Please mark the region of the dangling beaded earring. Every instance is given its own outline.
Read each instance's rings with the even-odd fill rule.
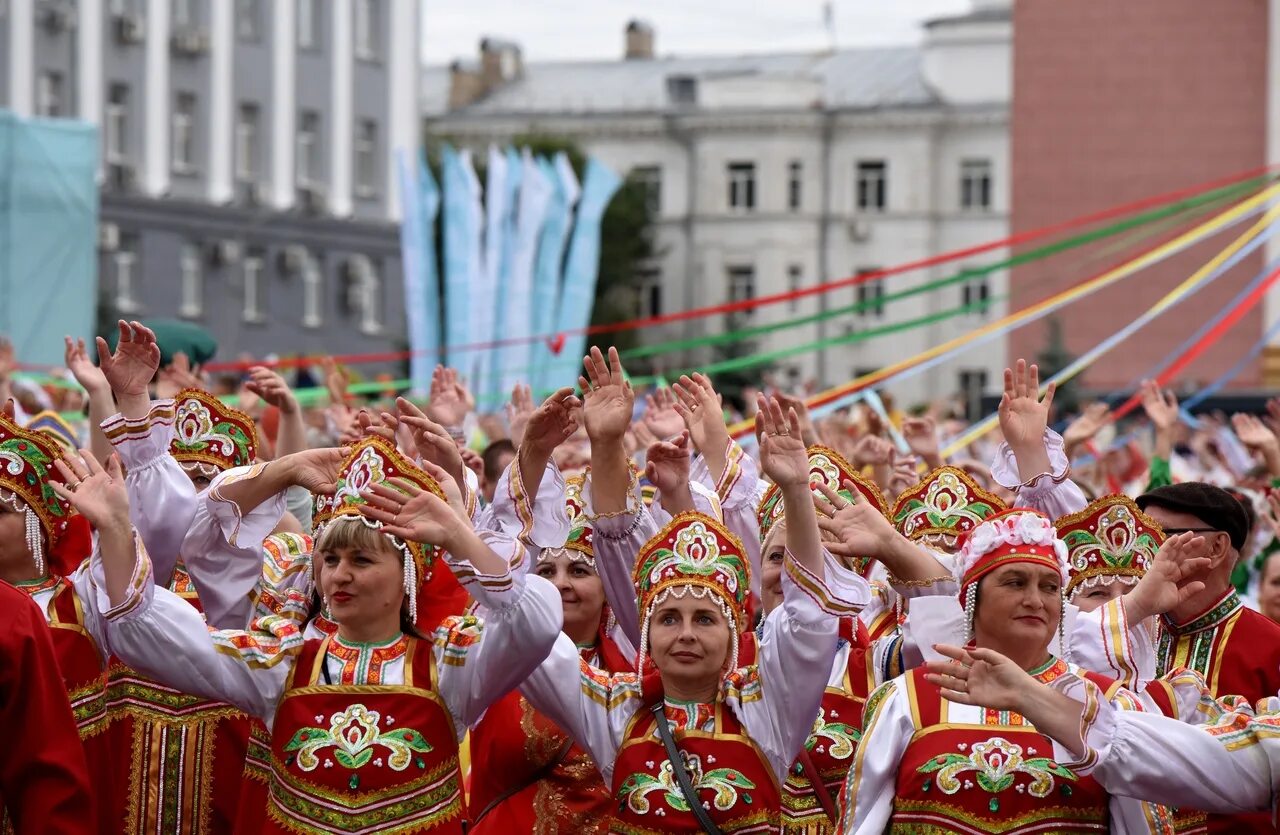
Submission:
[[[35,513],[29,508],[24,508],[25,540],[33,556],[38,576],[42,578],[45,576],[45,564],[41,538],[41,533],[39,520]]]
[[[408,602],[408,613],[410,622],[416,623],[417,603],[417,574],[416,565],[411,554],[405,553],[403,567],[404,589]]]
[[[976,590],[977,584],[973,583],[967,588],[965,594],[965,612],[966,634],[965,636],[966,644],[973,642],[975,638]]]
[[[1059,658],[1065,658],[1066,654],[1065,649],[1065,626],[1066,604],[1067,602],[1065,593],[1060,593],[1060,617],[1058,626]]]

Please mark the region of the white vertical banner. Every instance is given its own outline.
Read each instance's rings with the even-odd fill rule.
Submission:
[[[536,392],[545,391],[550,385],[550,364],[563,348],[564,336],[555,334],[558,321],[562,269],[572,224],[573,211],[581,192],[580,185],[566,154],[559,152],[551,163],[541,162],[543,172],[553,184],[554,192],[540,240],[534,279],[533,318],[532,330],[535,335],[543,335],[547,341],[534,344],[530,353],[536,366],[532,386]]]
[[[480,294],[485,283],[484,240],[485,210],[483,203],[483,190],[474,166],[472,155],[469,149],[464,149],[460,156],[467,184],[468,206],[468,230],[467,291],[475,303],[471,304],[473,328],[467,339],[468,345],[486,340],[474,327],[474,310],[492,303],[492,299]],[[477,359],[483,352],[472,349],[464,352],[462,362],[454,368],[470,380],[474,392],[474,382],[478,372]]]
[[[515,241],[507,292],[502,304],[508,313],[504,336],[514,340],[532,336],[533,319],[530,313],[533,303],[534,274],[539,242],[546,221],[554,190],[553,184],[526,147],[521,154],[522,183],[516,221]],[[501,352],[501,393],[508,393],[520,379],[532,383],[532,352],[528,343],[506,345]]]

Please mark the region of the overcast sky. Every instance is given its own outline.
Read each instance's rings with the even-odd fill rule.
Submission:
[[[624,26],[636,16],[655,26],[657,54],[712,54],[817,49],[828,46],[823,0],[584,0],[425,0],[422,5],[424,18],[423,60],[436,65],[461,57],[475,57],[481,36],[494,36],[519,42],[526,60],[548,60],[617,58],[622,56]],[[917,42],[921,20],[970,10],[970,0],[831,0],[838,46],[907,44]]]

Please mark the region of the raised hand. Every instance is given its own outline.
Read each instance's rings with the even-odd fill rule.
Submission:
[[[645,398],[646,408],[642,418],[642,423],[657,440],[664,440],[670,438],[680,432],[685,426],[683,419],[676,408],[677,396],[670,388],[660,387]]]
[[[678,399],[673,406],[684,422],[696,450],[705,456],[712,450],[724,450],[727,446],[729,435],[724,419],[721,401],[709,378],[701,373],[695,373],[691,376],[681,376],[672,388]]]
[[[784,414],[781,405],[776,398],[766,398],[760,395],[757,401],[757,423],[761,429],[760,454],[762,471],[780,487],[807,485],[809,481],[809,466],[806,447],[801,436],[799,417],[793,409]]]
[[[581,406],[581,402],[570,386],[560,389],[550,396],[530,415],[520,441],[521,447],[529,446],[531,450],[540,456],[549,457],[556,448],[570,438],[578,427],[576,412]]]
[[[1197,555],[1204,552],[1205,537],[1189,531],[1168,538],[1161,546],[1146,573],[1134,588],[1123,596],[1125,611],[1131,621],[1136,622],[1153,615],[1169,612],[1204,589],[1205,583],[1200,578],[1211,566],[1212,558]]]
[[[851,463],[859,467],[870,465],[875,466],[888,465],[892,458],[894,450],[891,442],[886,439],[873,435],[868,434],[861,437],[856,441],[852,451]]]
[[[862,499],[859,493],[852,484],[845,482],[843,486],[852,496],[852,501],[824,484],[819,483],[816,488],[821,494],[813,497],[820,530],[829,535],[824,544],[833,555],[849,559],[872,557],[880,559],[890,556],[898,538],[897,531],[883,514]]]
[[[886,486],[890,497],[897,496],[916,484],[921,480],[917,470],[918,460],[915,456],[894,457]]]
[[[939,467],[942,463],[935,421],[931,417],[925,416],[904,419],[902,426],[902,434],[912,452],[922,460],[932,469]]]
[[[343,448],[314,448],[290,454],[279,459],[270,466],[282,466],[287,468],[290,483],[300,486],[317,495],[332,495],[336,490],[336,484],[339,472],[348,450]]]
[[[513,389],[510,402],[505,407],[511,439],[518,445],[522,442],[527,425],[535,410],[531,388],[527,384],[517,383]]]
[[[457,443],[445,428],[428,418],[424,412],[409,400],[402,397],[397,399],[396,404],[400,422],[407,427],[417,448],[419,458],[424,464],[429,463],[442,469],[453,479],[461,484],[463,479],[464,461]]]
[[[965,649],[953,646],[936,645],[934,650],[954,660],[949,662],[930,661],[926,665],[926,680],[940,687],[945,698],[963,704],[976,705],[1005,710],[1016,710],[1020,708],[1027,692],[1039,684],[1010,659],[990,649]]]
[[[1110,406],[1103,402],[1094,402],[1086,406],[1081,413],[1066,429],[1063,434],[1065,448],[1069,456],[1073,449],[1092,440],[1096,435],[1110,420]]]
[[[360,513],[368,518],[381,523],[383,531],[404,540],[448,548],[464,523],[449,502],[407,480],[395,479],[388,485],[376,483],[360,495],[367,503],[359,507]]]
[[[588,436],[594,446],[604,443],[620,442],[630,425],[633,412],[635,395],[630,383],[626,378],[616,348],[610,347],[607,362],[598,347],[593,346],[588,356],[584,358],[585,377],[579,377],[580,387],[584,393],[583,400],[584,421]]]
[[[159,371],[157,387],[157,395],[161,397],[171,397],[183,389],[195,389],[202,390],[206,388],[203,381],[193,370],[188,357],[184,352],[177,352],[169,365]]]
[[[802,438],[807,447],[817,444],[819,440],[818,433],[810,416],[805,402],[803,398],[780,392],[773,395],[780,403],[784,410],[794,410],[799,418]]]
[[[124,529],[129,527],[129,500],[119,459],[114,453],[110,458],[106,470],[101,466],[89,450],[81,450],[80,455],[56,459],[54,465],[66,483],[50,481],[49,486],[62,498],[84,516],[95,529]]]
[[[283,377],[271,369],[261,366],[256,366],[249,369],[250,378],[246,384],[246,388],[255,393],[270,405],[277,407],[283,415],[293,414],[299,407],[296,397]]]
[[[689,434],[687,430],[682,430],[672,441],[659,441],[650,445],[647,451],[645,472],[648,479],[665,497],[672,494],[688,492],[690,465]]]
[[[427,417],[446,428],[456,428],[461,427],[465,418],[474,409],[474,399],[465,384],[461,382],[456,370],[439,365],[433,371],[429,394],[429,400],[425,412]]]
[[[1178,401],[1172,391],[1162,390],[1157,382],[1150,380],[1143,380],[1140,385],[1141,401],[1144,410],[1152,424],[1159,430],[1169,431],[1176,427],[1180,419]]]
[[[4,382],[8,381],[17,368],[17,363],[15,351],[11,341],[8,339],[0,336],[0,382]]]
[[[319,360],[319,364],[322,370],[325,386],[330,399],[330,408],[345,410],[349,408],[347,403],[349,379],[345,371],[339,367],[335,360],[329,356],[322,356]]]
[[[160,364],[161,352],[152,331],[139,323],[120,320],[118,342],[114,354],[109,350],[106,341],[100,337],[96,338],[101,370],[109,382],[118,401],[132,400],[136,402],[149,399],[148,388]]]
[[[78,383],[90,394],[99,393],[109,394],[111,387],[104,373],[87,355],[86,345],[83,339],[74,340],[67,335],[64,339],[64,359],[66,366]]]
[[[1029,365],[1020,358],[1013,369],[1006,369],[1004,373],[1004,393],[998,409],[1000,426],[1005,439],[1016,454],[1021,449],[1030,449],[1042,447],[1056,386],[1050,383],[1042,399],[1039,394],[1039,378],[1038,365]]]

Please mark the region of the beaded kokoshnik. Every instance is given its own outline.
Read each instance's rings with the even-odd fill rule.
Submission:
[[[0,412],[0,502],[24,517],[24,539],[30,550],[39,576],[44,577],[46,569],[44,542],[51,551],[65,528],[72,511],[70,505],[58,496],[51,485],[65,481],[53,464],[62,456],[62,447],[49,434],[23,429]]]

